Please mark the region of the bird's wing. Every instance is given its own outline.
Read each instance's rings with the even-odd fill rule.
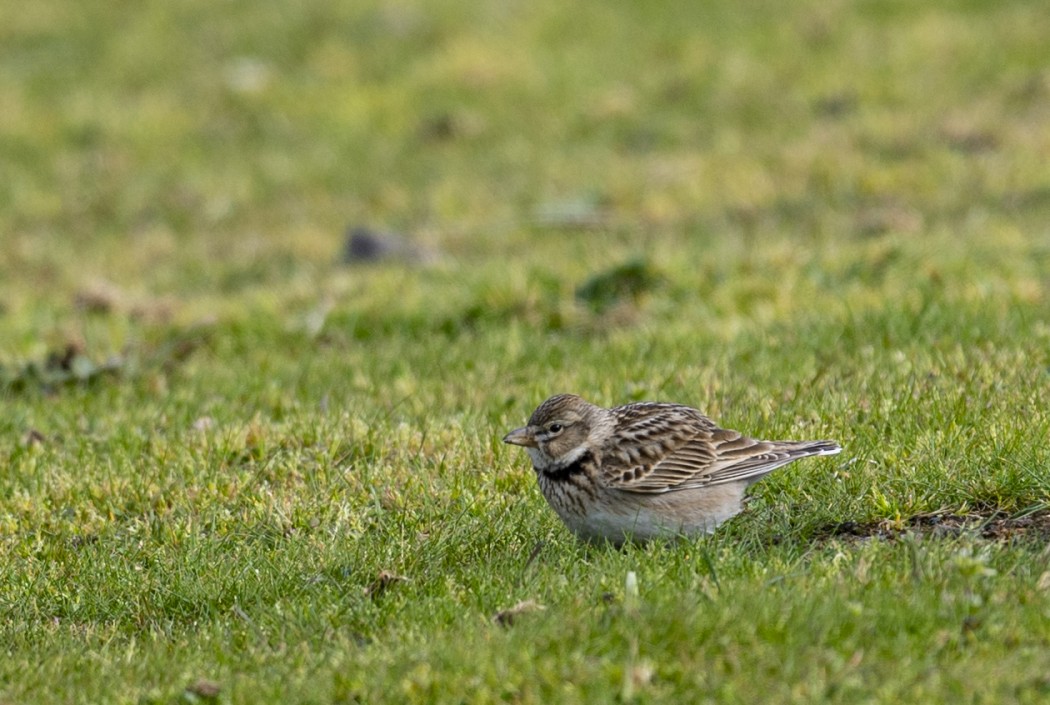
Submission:
[[[675,405],[636,404],[616,409],[619,425],[616,436],[620,440],[615,449],[603,455],[602,475],[608,487],[632,492],[659,493],[757,479],[775,469],[801,457],[839,452],[838,446],[829,442],[774,442],[752,439],[734,431],[719,428],[696,410]]]

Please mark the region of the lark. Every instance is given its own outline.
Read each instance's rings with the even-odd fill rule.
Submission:
[[[805,457],[839,454],[841,447],[834,441],[768,441],[752,439],[734,430],[722,429],[697,409],[674,403],[640,402],[609,409],[597,406],[573,394],[560,394],[547,399],[533,413],[527,425],[509,432],[502,441],[524,447],[530,456],[543,496],[569,529],[583,540],[617,543],[706,534],[741,510],[746,488],[779,467]]]

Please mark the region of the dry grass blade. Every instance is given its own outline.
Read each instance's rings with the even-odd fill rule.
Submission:
[[[378,574],[375,580],[365,588],[365,594],[373,599],[377,598],[383,594],[393,585],[400,582],[408,582],[408,578],[382,569]]]
[[[547,608],[533,600],[529,599],[520,602],[512,607],[499,611],[494,615],[493,620],[496,624],[505,627],[509,627],[513,625],[517,618],[524,614],[532,612],[545,610]]]

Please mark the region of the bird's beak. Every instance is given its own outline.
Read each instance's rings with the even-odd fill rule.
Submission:
[[[525,447],[537,448],[538,446],[533,429],[528,426],[516,429],[504,436],[503,442],[509,444],[517,445]]]

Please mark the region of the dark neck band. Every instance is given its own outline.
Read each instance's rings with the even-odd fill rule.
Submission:
[[[566,481],[572,476],[584,473],[584,464],[592,461],[592,453],[589,451],[584,451],[577,459],[565,466],[551,468],[543,472],[546,477],[553,481]]]

